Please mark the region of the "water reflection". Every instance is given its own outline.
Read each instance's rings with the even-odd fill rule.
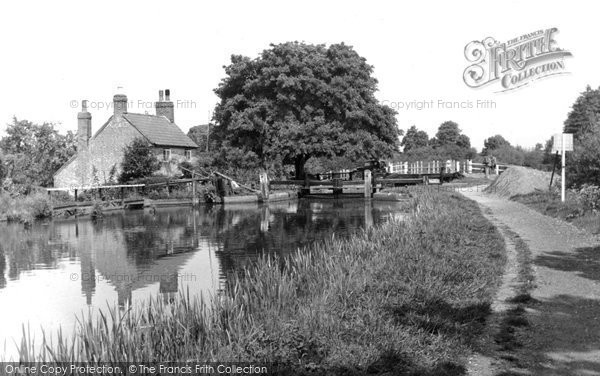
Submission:
[[[155,214],[148,211],[135,211],[111,215],[95,222],[88,219],[60,220],[35,225],[26,230],[20,225],[0,224],[0,307],[10,306],[11,310],[4,310],[0,324],[0,336],[19,337],[22,322],[29,322],[32,328],[39,327],[52,331],[62,324],[63,328],[74,325],[76,314],[117,302],[120,306],[145,300],[152,295],[160,295],[167,301],[172,300],[179,292],[188,291],[193,295],[218,292],[231,273],[242,268],[263,253],[284,255],[313,241],[329,237],[334,233],[338,236],[344,236],[353,231],[379,223],[399,211],[399,204],[341,200],[315,201],[302,200],[265,206],[251,205],[159,209]]]

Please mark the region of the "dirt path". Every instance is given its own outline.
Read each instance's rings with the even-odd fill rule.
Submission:
[[[499,365],[508,358],[515,367],[510,372],[503,375],[516,374],[547,375],[600,375],[600,240],[569,224],[543,215],[521,204],[483,193],[476,188],[461,192],[467,197],[479,203],[487,217],[497,225],[507,240],[508,249],[514,249],[514,239],[510,239],[510,232],[524,241],[530,252],[530,264],[536,283],[529,293],[534,300],[522,306],[529,325],[523,330],[526,334],[515,348],[511,356],[501,355],[501,359],[497,359],[499,352],[491,355],[475,357],[470,368],[471,374],[498,374]],[[498,297],[494,311],[502,310],[507,288],[515,287],[511,281],[505,281]],[[504,279],[516,279],[510,275]]]

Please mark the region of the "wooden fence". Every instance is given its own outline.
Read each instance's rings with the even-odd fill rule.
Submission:
[[[475,163],[470,160],[464,160],[460,161],[456,160],[448,160],[446,161],[426,161],[404,162],[393,162],[388,164],[387,168],[387,172],[393,174],[431,174],[438,173],[442,167],[446,173],[455,173],[457,172],[466,174],[477,173],[485,173],[485,165],[482,163]],[[505,171],[508,166],[497,164],[495,167],[491,168],[489,172],[497,175]]]

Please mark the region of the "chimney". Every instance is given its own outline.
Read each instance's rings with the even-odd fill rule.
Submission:
[[[87,100],[82,100],[82,111],[78,113],[77,118],[78,118],[77,141],[77,148],[78,152],[82,152],[87,150],[89,140],[91,136],[91,122],[92,118],[91,114],[87,110]]]
[[[170,101],[170,90],[166,89],[164,92],[165,96],[163,100],[163,90],[159,90],[159,101],[155,102],[156,116],[164,116],[172,123],[174,123],[174,107],[173,102]]]
[[[114,115],[120,115],[126,113],[127,113],[127,96],[123,94],[115,94],[113,98],[114,111]]]

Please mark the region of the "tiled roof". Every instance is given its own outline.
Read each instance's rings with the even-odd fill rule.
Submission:
[[[168,121],[165,117],[161,116],[148,115],[144,114],[124,113],[123,117],[129,122],[153,144],[159,146],[169,146],[191,148],[196,148],[199,146],[193,141],[175,124]]]

